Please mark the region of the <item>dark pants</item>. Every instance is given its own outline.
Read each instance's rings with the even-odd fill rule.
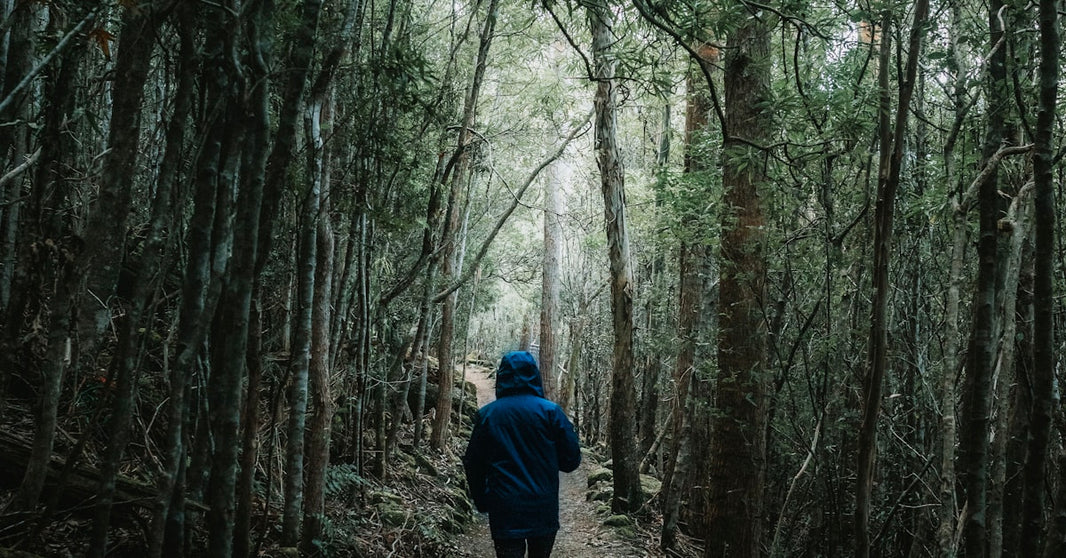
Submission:
[[[528,558],[549,558],[555,541],[555,533],[549,536],[523,539],[493,539],[495,549],[497,558],[525,558],[528,545]]]

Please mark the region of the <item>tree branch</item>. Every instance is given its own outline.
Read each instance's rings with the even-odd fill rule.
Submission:
[[[41,154],[41,148],[39,147],[33,154],[26,158],[24,162],[17,166],[7,173],[0,177],[0,191],[12,180],[27,169],[38,160]],[[0,203],[0,208],[14,203],[18,201],[18,199],[7,201]]]
[[[50,64],[52,60],[66,48],[72,38],[79,33],[91,22],[95,19],[102,7],[97,7],[88,13],[74,28],[70,30],[40,62],[37,66],[32,69],[8,94],[0,104],[0,114],[3,114],[6,109],[13,103],[15,99],[33,80],[42,70]]]
[[[1028,144],[1021,146],[1004,146],[989,158],[985,166],[964,193],[959,201],[954,206],[954,211],[961,214],[966,214],[976,201],[978,191],[981,185],[990,179],[996,171],[1001,160],[1007,156],[1021,154],[1029,152],[1033,148],[1033,144]]]
[[[458,279],[444,290],[434,296],[433,301],[438,303],[463,285],[472,275],[491,246],[492,242],[521,201],[521,197],[541,172],[549,165],[560,157],[571,142],[585,131],[592,117],[591,113],[573,128],[569,134],[554,152],[537,166],[528,176],[520,188],[513,194],[514,199],[506,211],[500,216],[492,230],[482,244],[474,259]]]

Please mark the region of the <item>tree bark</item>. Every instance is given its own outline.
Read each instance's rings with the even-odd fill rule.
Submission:
[[[333,404],[330,387],[331,367],[329,352],[332,295],[333,254],[333,232],[330,214],[330,189],[329,160],[324,150],[321,126],[323,120],[329,125],[332,118],[328,99],[316,96],[309,109],[310,176],[312,181],[321,182],[322,210],[317,225],[317,258],[311,334],[311,352],[309,366],[309,381],[311,397],[311,414],[306,444],[305,497],[303,528],[301,543],[304,552],[311,556],[317,551],[316,543],[320,543],[325,523],[325,492],[326,472],[330,456],[330,439],[333,414]]]
[[[900,180],[905,136],[921,45],[921,40],[929,7],[928,0],[920,0],[916,5],[910,35],[905,73],[900,88],[894,126],[890,128],[889,115],[888,65],[890,58],[890,28],[891,14],[887,12],[880,36],[882,42],[879,75],[881,93],[880,118],[880,145],[881,153],[875,210],[872,281],[873,291],[867,372],[862,391],[862,419],[859,436],[855,523],[856,557],[865,558],[870,554],[869,519],[877,450],[877,424],[880,414],[883,383],[887,364],[887,337],[886,312],[890,289],[888,273],[891,250],[894,204]]]
[[[617,139],[615,65],[610,51],[614,38],[613,34],[614,16],[610,7],[605,4],[588,7],[588,16],[592,40],[594,79],[597,85],[595,99],[595,144],[604,202],[610,272],[612,323],[614,338],[612,361],[610,409],[610,434],[611,456],[614,463],[612,510],[616,513],[635,512],[643,503],[639,474],[639,457],[636,442],[636,395],[633,352],[634,328],[633,308],[634,288],[627,227],[623,164]]]
[[[965,494],[965,514],[962,519],[962,544],[967,557],[982,557],[988,555],[988,501],[990,457],[989,452],[990,419],[992,412],[992,373],[995,356],[995,336],[999,326],[995,313],[999,261],[997,224],[1002,206],[998,192],[997,175],[994,168],[991,174],[978,188],[979,227],[977,247],[978,268],[973,305],[973,321],[963,387],[960,423],[959,458]],[[986,137],[983,149],[986,164],[998,150],[1005,133],[1005,113],[1008,107],[1005,48],[997,48],[990,55],[987,87],[989,103]],[[1001,2],[993,0],[989,6],[990,44],[998,44],[1005,30],[1000,28],[999,21]]]
[[[545,208],[543,214],[543,240],[544,252],[542,264],[542,278],[540,320],[540,343],[539,362],[546,397],[558,401],[555,384],[556,335],[558,324],[558,311],[560,294],[559,277],[559,260],[561,253],[561,243],[562,231],[560,216],[562,210],[561,191],[568,168],[565,163],[556,161],[552,166],[544,183],[545,191]]]
[[[702,336],[707,334],[702,310],[706,288],[705,266],[711,257],[708,247],[700,238],[701,231],[686,227],[683,231],[678,256],[678,275],[677,353],[673,373],[674,396],[667,428],[670,433],[662,489],[662,504],[663,522],[661,545],[664,551],[674,547],[681,508],[682,495],[686,486],[691,484],[689,478],[688,456],[684,454],[690,446],[689,437],[693,430],[689,425],[690,389],[696,366],[696,348]],[[686,81],[688,91],[686,97],[684,151],[684,172],[692,176],[707,169],[711,163],[702,156],[698,145],[707,139],[710,99],[709,92],[694,65],[717,63],[717,54],[707,44],[695,51],[701,60],[691,61]],[[693,228],[700,229],[704,223],[697,220]],[[709,398],[713,394],[700,394]]]
[[[465,185],[469,155],[468,150],[473,140],[472,132],[489,52],[495,34],[498,0],[490,0],[486,10],[486,17],[480,33],[479,48],[472,81],[466,96],[457,147],[452,156],[454,167],[449,182],[450,186],[443,232],[441,236],[440,277],[445,284],[450,284],[454,275],[463,271],[455,269],[460,219],[459,214],[461,191]],[[447,442],[452,408],[452,387],[454,380],[453,346],[456,299],[455,291],[451,290],[443,299],[438,346],[439,378],[439,387],[430,445],[435,450],[442,450]]]
[[[1057,362],[1054,313],[1055,307],[1055,235],[1056,213],[1053,144],[1060,65],[1058,55],[1061,46],[1058,25],[1058,3],[1051,0],[1041,0],[1039,4],[1040,53],[1039,78],[1039,100],[1035,132],[1033,165],[1034,173],[1034,321],[1033,404],[1030,422],[1031,428],[1025,468],[1025,496],[1022,531],[1022,555],[1035,557],[1041,550],[1046,558],[1061,555],[1066,548],[1066,504],[1063,500],[1066,490],[1061,483],[1066,479],[1066,468],[1060,468],[1060,484],[1052,525],[1048,527],[1044,524],[1046,462],[1053,416],[1053,397]],[[1061,459],[1059,464],[1066,465],[1066,459]]]
[[[129,439],[129,423],[132,418],[141,347],[139,329],[146,326],[141,322],[154,297],[156,282],[153,277],[158,273],[164,232],[170,220],[170,192],[157,192],[150,234],[132,297],[121,323],[118,352],[116,358],[118,369],[113,378],[116,393],[109,428],[111,436],[101,468],[101,483],[95,510],[88,557],[101,558],[107,553],[107,539],[116,481],[122,456]],[[125,234],[125,219],[115,219],[115,215],[128,214],[132,200],[132,190],[139,145],[141,114],[145,86],[159,20],[151,8],[136,13],[132,10],[125,11],[115,71],[115,84],[108,154],[116,154],[105,159],[104,183],[116,183],[124,192],[118,196],[123,200],[117,206],[101,204],[98,210],[106,212],[101,216],[104,221],[117,221],[118,225],[102,243],[114,241],[119,251],[102,255],[103,259],[113,258],[111,265],[116,268],[108,279],[112,288],[118,277],[118,267],[123,260]]]
[[[724,533],[707,539],[705,557],[730,556],[753,557],[759,556],[766,453],[766,328],[763,314],[766,274],[764,247],[766,232],[760,192],[768,185],[765,153],[754,150],[747,142],[764,143],[770,132],[769,91],[770,68],[769,51],[769,30],[762,19],[750,16],[729,36],[725,70],[726,126],[723,153],[724,208],[729,208],[722,217],[720,309],[718,336],[718,377],[715,396],[716,412],[711,420],[708,473],[704,512],[708,533]]]

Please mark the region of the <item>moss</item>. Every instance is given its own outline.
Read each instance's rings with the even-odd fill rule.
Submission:
[[[589,489],[593,487],[600,481],[610,481],[613,477],[613,473],[611,470],[604,468],[600,468],[590,473],[587,480]]]

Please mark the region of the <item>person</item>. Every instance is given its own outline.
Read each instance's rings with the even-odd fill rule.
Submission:
[[[513,351],[503,356],[496,374],[496,400],[479,409],[463,461],[471,495],[478,512],[488,512],[491,534],[497,558],[522,558],[528,548],[529,558],[546,558],[550,556],[559,526],[559,471],[572,472],[581,464],[581,453],[575,429],[560,406],[545,398],[539,368],[533,356],[529,352]]]

